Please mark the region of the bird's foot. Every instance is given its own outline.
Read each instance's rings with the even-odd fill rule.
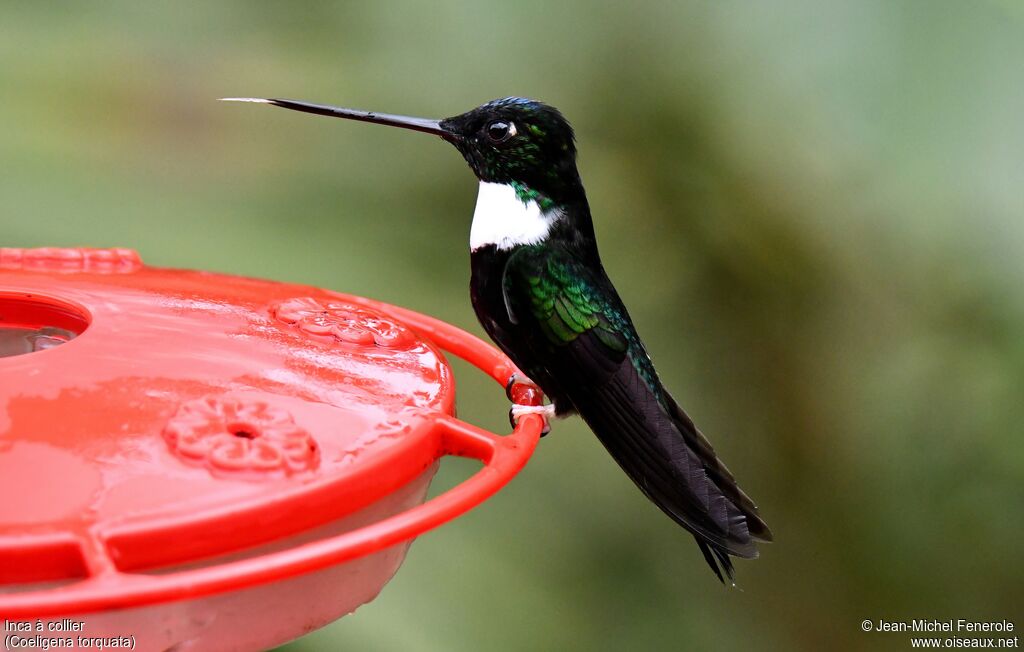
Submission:
[[[552,404],[537,406],[515,404],[510,408],[509,415],[510,423],[514,429],[522,417],[527,415],[536,414],[541,415],[544,421],[544,426],[541,433],[542,437],[548,434],[551,430],[551,420],[556,417],[555,406]]]
[[[542,392],[541,388],[533,381],[521,372],[518,371],[511,374],[508,379],[505,386],[506,395],[510,401],[516,402],[513,394],[513,387],[517,385],[522,385],[537,392]]]

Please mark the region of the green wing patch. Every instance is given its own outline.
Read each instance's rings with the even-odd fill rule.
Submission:
[[[599,287],[592,281],[590,273],[581,265],[563,256],[545,255],[541,252],[533,252],[529,259],[532,264],[523,265],[531,270],[523,276],[528,287],[529,308],[547,338],[555,345],[568,344],[584,333],[592,333],[605,347],[618,352],[625,352],[628,348],[628,341],[616,326],[616,309],[601,294]]]

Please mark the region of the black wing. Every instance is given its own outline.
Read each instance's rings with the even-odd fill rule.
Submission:
[[[722,580],[721,568],[731,579],[733,569],[728,555],[750,558],[758,556],[757,541],[771,541],[771,534],[752,501],[744,494],[703,435],[662,386],[620,300],[602,270],[593,271],[578,262],[566,249],[552,245],[522,248],[509,259],[504,287],[509,308],[520,322],[532,319],[530,361],[558,386],[549,389],[557,395],[567,397],[623,469],[657,506],[694,535],[710,566]]]

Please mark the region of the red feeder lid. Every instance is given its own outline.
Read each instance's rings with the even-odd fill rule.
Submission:
[[[389,305],[314,288],[200,272],[146,268],[133,250],[0,249],[0,329],[30,341],[33,333],[46,335],[34,351],[0,358],[0,548],[0,615],[37,617],[124,607],[200,596],[288,577],[367,554],[409,539],[471,508],[499,489],[529,459],[542,425],[539,417],[526,418],[512,436],[497,437],[454,418],[454,379],[439,346],[468,360],[503,384],[514,368],[504,356],[479,339],[437,320]],[[486,466],[466,482],[419,507],[361,529],[250,559],[167,573],[139,573],[245,549],[339,519],[401,488],[447,453],[478,458]],[[59,581],[58,585],[4,593],[3,585]],[[536,405],[542,398],[523,389],[516,399]]]

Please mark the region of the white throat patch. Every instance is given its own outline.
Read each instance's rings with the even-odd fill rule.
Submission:
[[[544,212],[536,202],[532,200],[525,202],[518,197],[514,188],[510,185],[486,182],[480,182],[478,198],[473,218],[470,237],[470,245],[472,252],[486,245],[494,245],[500,250],[510,249],[518,245],[533,244],[545,239],[552,225],[559,216],[558,209]]]

